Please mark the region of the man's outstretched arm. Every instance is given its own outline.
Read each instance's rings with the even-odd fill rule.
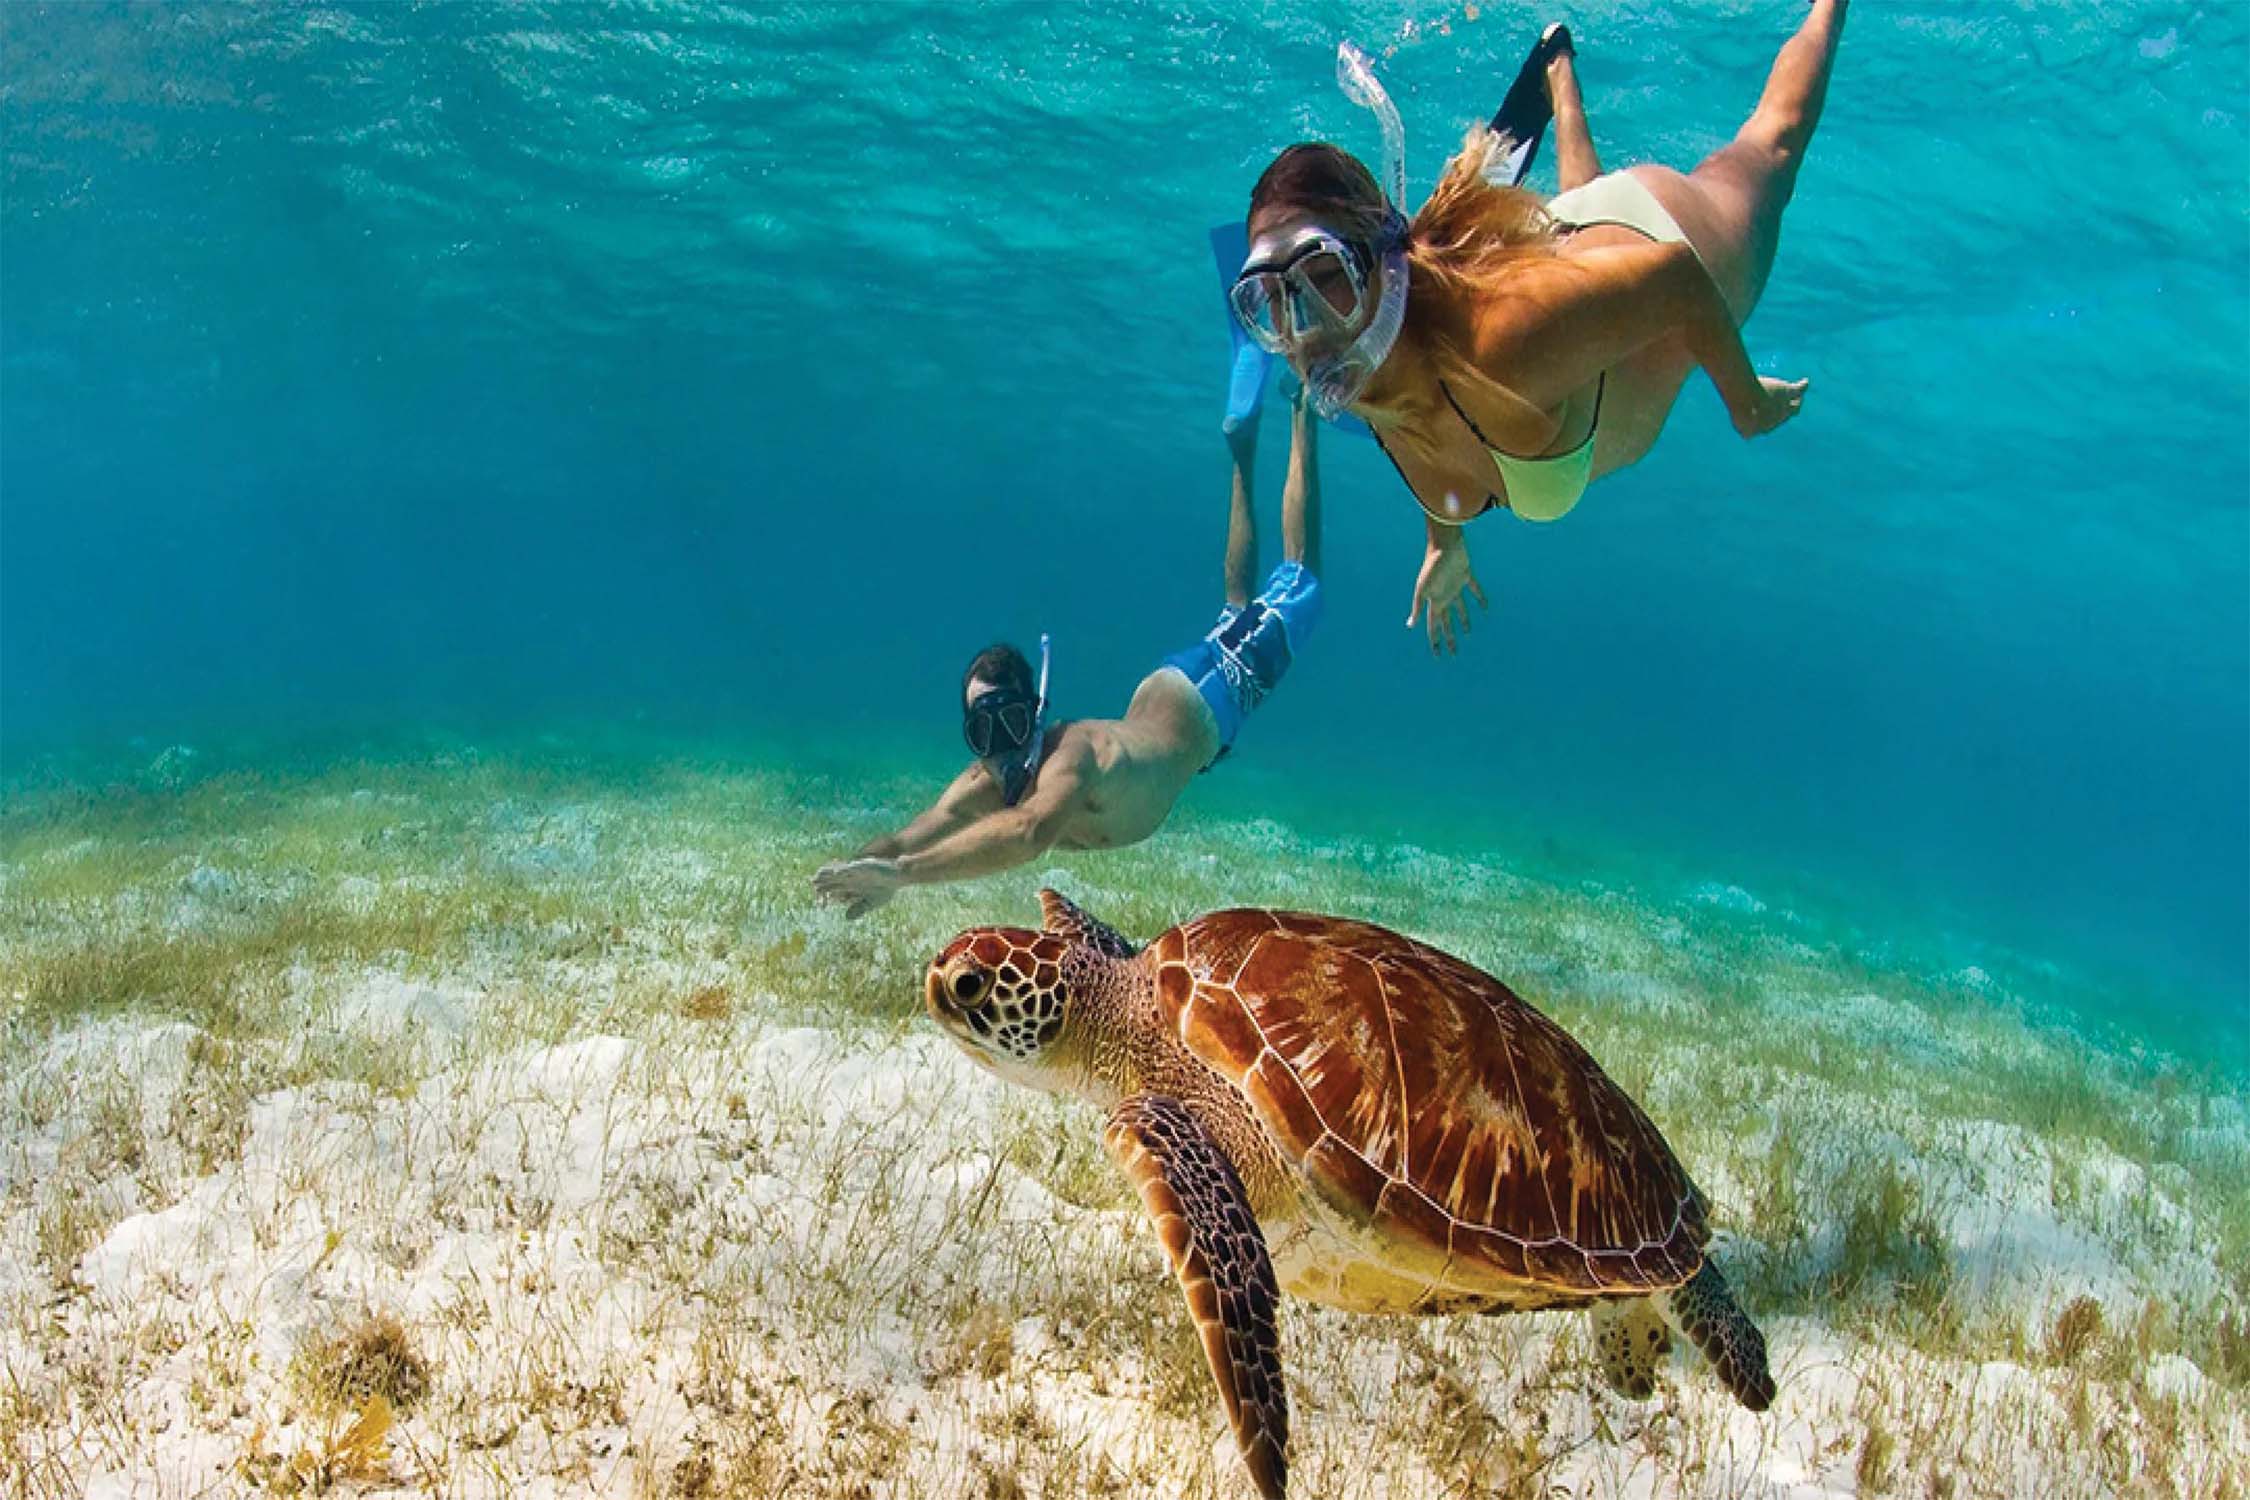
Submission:
[[[1003,808],[1001,793],[991,776],[980,763],[972,763],[948,786],[938,799],[901,829],[868,842],[855,857],[864,858],[894,858],[923,849],[975,819]]]
[[[1014,808],[999,808],[944,835],[926,848],[894,856],[869,856],[826,867],[815,876],[815,888],[823,899],[845,905],[847,916],[856,918],[880,905],[904,886],[968,879],[1018,866],[1038,857],[1058,841],[1081,794],[1081,780],[1076,770],[1051,763],[1043,767],[1030,797]]]
[[[904,884],[930,884],[972,878],[1016,867],[1042,855],[1058,841],[1081,795],[1082,781],[1076,769],[1051,762],[1042,768],[1030,795],[1021,803],[983,816],[920,851],[903,855],[896,861]]]
[[[812,878],[817,898],[846,907],[848,917],[857,918],[889,898],[897,883],[886,878],[899,858],[922,850],[980,818],[1003,809],[1002,792],[981,763],[971,763],[930,806],[901,829],[868,842],[853,858],[826,863]]]

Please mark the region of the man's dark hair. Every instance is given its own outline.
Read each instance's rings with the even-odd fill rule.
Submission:
[[[973,658],[964,674],[957,702],[965,701],[970,681],[981,680],[992,686],[1009,689],[1028,697],[1035,691],[1030,665],[1022,653],[1010,644],[1000,643],[985,648]]]

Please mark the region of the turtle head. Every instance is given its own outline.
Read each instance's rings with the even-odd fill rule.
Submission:
[[[1117,970],[1135,954],[1131,942],[1051,890],[1042,890],[1043,930],[995,927],[972,929],[957,936],[931,963],[924,983],[928,1012],[972,1058],[1009,1080],[1049,1091],[1094,1088],[1088,1068],[1102,1049],[1093,1034],[1104,1030],[1102,993],[1124,978]]]
[[[933,1019],[974,1059],[1011,1080],[1049,1089],[1064,1082],[1051,1076],[1069,1028],[1071,988],[1064,963],[1077,945],[1059,934],[1014,928],[989,927],[968,930],[957,937],[930,963],[925,982],[926,1005]]]

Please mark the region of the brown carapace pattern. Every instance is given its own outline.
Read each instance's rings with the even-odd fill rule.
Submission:
[[[1227,1156],[1182,1103],[1162,1096],[1136,1094],[1117,1105],[1103,1134],[1106,1147],[1137,1189],[1173,1268],[1195,1322],[1240,1453],[1263,1497],[1281,1500],[1286,1491],[1287,1403],[1278,1336],[1278,1288],[1259,1228],[1240,1180]]]
[[[1369,923],[1291,912],[1231,909],[1171,929],[1144,951],[1162,1008],[1189,1049],[1240,1086],[1277,1143],[1332,1205],[1445,1256],[1568,1293],[1653,1291],[1679,1286],[1698,1271],[1709,1234],[1706,1203],[1649,1119],[1572,1038],[1495,978],[1434,948]]]

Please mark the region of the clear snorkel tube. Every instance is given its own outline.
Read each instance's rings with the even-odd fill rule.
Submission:
[[[1379,181],[1392,211],[1392,223],[1384,242],[1378,246],[1383,285],[1376,311],[1350,346],[1338,355],[1314,362],[1305,373],[1306,392],[1316,411],[1325,419],[1336,420],[1357,400],[1388,356],[1403,323],[1409,279],[1405,243],[1406,230],[1404,129],[1400,114],[1374,72],[1373,58],[1347,39],[1338,45],[1337,83],[1349,100],[1376,113],[1383,139],[1383,174]]]
[[[1373,59],[1354,43],[1346,39],[1339,44],[1337,63],[1337,85],[1352,102],[1375,112],[1381,129],[1384,149],[1382,186],[1394,210],[1403,216],[1406,185],[1403,123],[1395,105],[1375,75]]]
[[[1051,659],[1051,647],[1049,635],[1043,631],[1040,639],[1041,661],[1037,687],[1036,711],[1039,723],[1034,727],[1033,740],[1035,746],[1043,736],[1044,723],[1048,699],[1048,682]]]

